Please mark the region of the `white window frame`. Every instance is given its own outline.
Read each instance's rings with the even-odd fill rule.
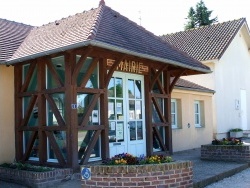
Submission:
[[[194,121],[195,127],[201,127],[201,105],[200,101],[194,101]],[[197,121],[196,117],[198,117],[198,123],[196,123],[196,119]],[[196,109],[198,109],[197,113],[196,110]]]
[[[172,108],[172,103],[174,103],[175,109],[176,110],[174,111],[173,113],[171,108],[171,122],[172,129],[174,129],[178,128],[178,117],[177,119],[178,115],[177,104],[177,100],[175,99],[171,99],[171,106]],[[172,124],[173,123],[172,116],[173,114],[174,116],[174,120],[175,124]]]

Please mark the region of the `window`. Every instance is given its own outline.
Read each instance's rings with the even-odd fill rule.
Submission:
[[[172,128],[177,128],[177,100],[175,99],[171,99],[171,122]]]
[[[182,119],[181,112],[181,100],[179,99],[171,99],[171,125],[173,129],[180,128],[181,128],[181,124],[182,120],[181,117]]]
[[[195,101],[194,103],[194,107],[195,123],[195,127],[200,127],[204,126],[204,106],[203,101]]]

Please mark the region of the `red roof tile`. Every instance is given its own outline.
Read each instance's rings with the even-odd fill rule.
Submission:
[[[171,34],[163,35],[162,38],[180,50],[186,53],[192,57],[200,61],[206,60],[219,59],[223,54],[226,49],[234,37],[241,27],[246,21],[243,17],[241,19],[220,23],[207,26],[175,33]]]
[[[210,89],[197,84],[186,80],[179,78],[175,85],[176,90],[177,89],[182,89],[195,91],[206,92],[211,93],[215,93],[215,91]]]
[[[173,47],[159,37],[154,35],[143,28],[105,5],[100,5],[98,8],[71,16],[37,28],[34,28],[15,53],[8,61],[7,63],[15,63],[26,60],[31,58],[35,58],[65,50],[67,50],[82,46],[93,45],[124,53],[154,60],[204,72],[210,72],[209,68],[198,61],[190,57],[186,54]]]
[[[20,23],[15,22],[0,18],[0,63],[10,58],[20,45],[28,34],[32,28],[32,26],[27,25]]]

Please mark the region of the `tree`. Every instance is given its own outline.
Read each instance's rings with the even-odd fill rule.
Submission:
[[[209,11],[205,5],[205,3],[201,0],[196,5],[196,11],[192,6],[189,10],[187,18],[188,20],[186,25],[185,26],[185,30],[193,28],[195,28],[207,25],[211,25],[212,23],[216,23],[218,21],[217,17],[210,19],[210,17],[213,11]]]

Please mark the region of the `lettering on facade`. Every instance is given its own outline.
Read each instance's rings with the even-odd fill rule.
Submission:
[[[117,67],[117,69],[115,70],[120,71],[133,73],[142,74],[147,74],[149,70],[148,66],[145,66],[142,62],[138,61],[124,60],[122,61],[121,61]],[[108,59],[107,62],[107,66],[111,67],[114,63],[114,60]]]

